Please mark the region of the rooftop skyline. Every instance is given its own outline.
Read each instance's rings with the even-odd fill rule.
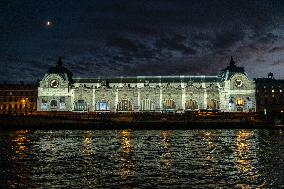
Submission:
[[[284,1],[255,0],[247,1],[241,0],[232,2],[223,0],[193,1],[182,0],[178,1],[163,0],[151,1],[146,0],[136,1],[129,0],[111,1],[52,1],[35,0],[25,1],[7,1],[0,1],[0,42],[0,81],[35,81],[42,78],[49,68],[55,65],[59,55],[63,58],[64,66],[71,70],[75,76],[90,77],[106,76],[165,75],[215,75],[222,69],[228,66],[231,56],[233,56],[238,66],[243,66],[251,78],[258,77],[266,77],[268,72],[273,72],[276,78],[283,78],[284,64]]]

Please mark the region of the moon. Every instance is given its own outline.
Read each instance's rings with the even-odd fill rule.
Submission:
[[[46,21],[46,26],[49,27],[53,26],[52,25],[52,22],[49,20]]]

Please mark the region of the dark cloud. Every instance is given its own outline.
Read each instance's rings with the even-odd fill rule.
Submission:
[[[142,48],[144,48],[143,45],[139,44],[138,44],[134,42],[129,39],[123,37],[113,36],[109,36],[107,39],[106,43],[107,45],[112,47],[121,49],[122,51],[137,52]]]
[[[0,10],[1,14],[0,21],[0,66],[1,72],[0,79],[17,79],[20,74],[23,79],[29,80],[42,77],[49,66],[55,64],[57,57],[62,55],[65,64],[77,75],[88,76],[137,74],[142,75],[161,74],[213,74],[227,65],[229,57],[233,55],[239,64],[244,66],[253,77],[266,73],[269,68],[283,73],[283,47],[284,37],[283,33],[284,9],[284,1],[278,0],[271,1],[267,0],[238,0],[234,1],[220,0],[207,0],[201,1],[181,0],[177,1],[167,0],[157,0],[153,1],[145,0],[94,1],[44,0],[21,0],[7,1],[0,1]],[[43,23],[48,19],[53,21],[53,27],[47,29]]]
[[[192,55],[196,54],[196,50],[190,47],[185,45],[185,40],[186,38],[180,35],[175,35],[174,37],[170,38],[161,38],[156,41],[156,46],[158,49],[162,49],[164,48],[170,50],[176,51],[180,51],[182,53],[186,55]]]
[[[271,48],[269,51],[269,53],[282,52],[284,52],[284,46],[278,46]]]
[[[214,48],[228,48],[235,44],[237,42],[243,40],[243,39],[245,36],[244,32],[236,31],[223,31],[225,32],[216,33],[216,37],[214,42],[213,45]]]

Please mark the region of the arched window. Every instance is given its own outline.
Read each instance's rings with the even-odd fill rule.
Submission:
[[[107,101],[103,100],[101,101],[96,103],[96,111],[109,111],[110,110],[109,105],[109,103]]]
[[[124,100],[119,101],[117,105],[117,110],[120,111],[131,111],[133,110],[131,101],[127,99],[122,99]]]
[[[231,111],[235,110],[235,106],[234,97],[230,97],[228,105],[229,107],[230,112]]]
[[[173,99],[165,99],[163,103],[163,108],[166,109],[175,109],[176,108],[175,103]]]
[[[219,102],[215,99],[209,99],[207,102],[207,109],[219,109]]]
[[[75,105],[74,110],[77,111],[87,111],[87,103],[83,100],[77,100],[79,101],[75,102]]]
[[[50,103],[51,108],[53,108],[57,107],[57,101],[56,100],[52,100]]]
[[[185,109],[189,110],[193,110],[198,109],[198,105],[196,101],[191,99],[189,100],[187,100],[185,104]]]
[[[236,105],[239,106],[243,106],[244,104],[244,100],[242,98],[238,98],[236,101]]]
[[[253,102],[248,96],[247,98],[246,105],[248,110],[251,111],[253,110]]]
[[[155,102],[149,99],[144,99],[143,101],[142,99],[141,106],[141,110],[144,111],[154,111],[155,109]]]

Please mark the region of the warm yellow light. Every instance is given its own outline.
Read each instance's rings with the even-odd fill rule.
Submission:
[[[243,105],[244,101],[243,103],[243,99],[237,99],[237,103],[235,104],[239,105]]]
[[[274,89],[272,89],[272,93],[274,93]]]

